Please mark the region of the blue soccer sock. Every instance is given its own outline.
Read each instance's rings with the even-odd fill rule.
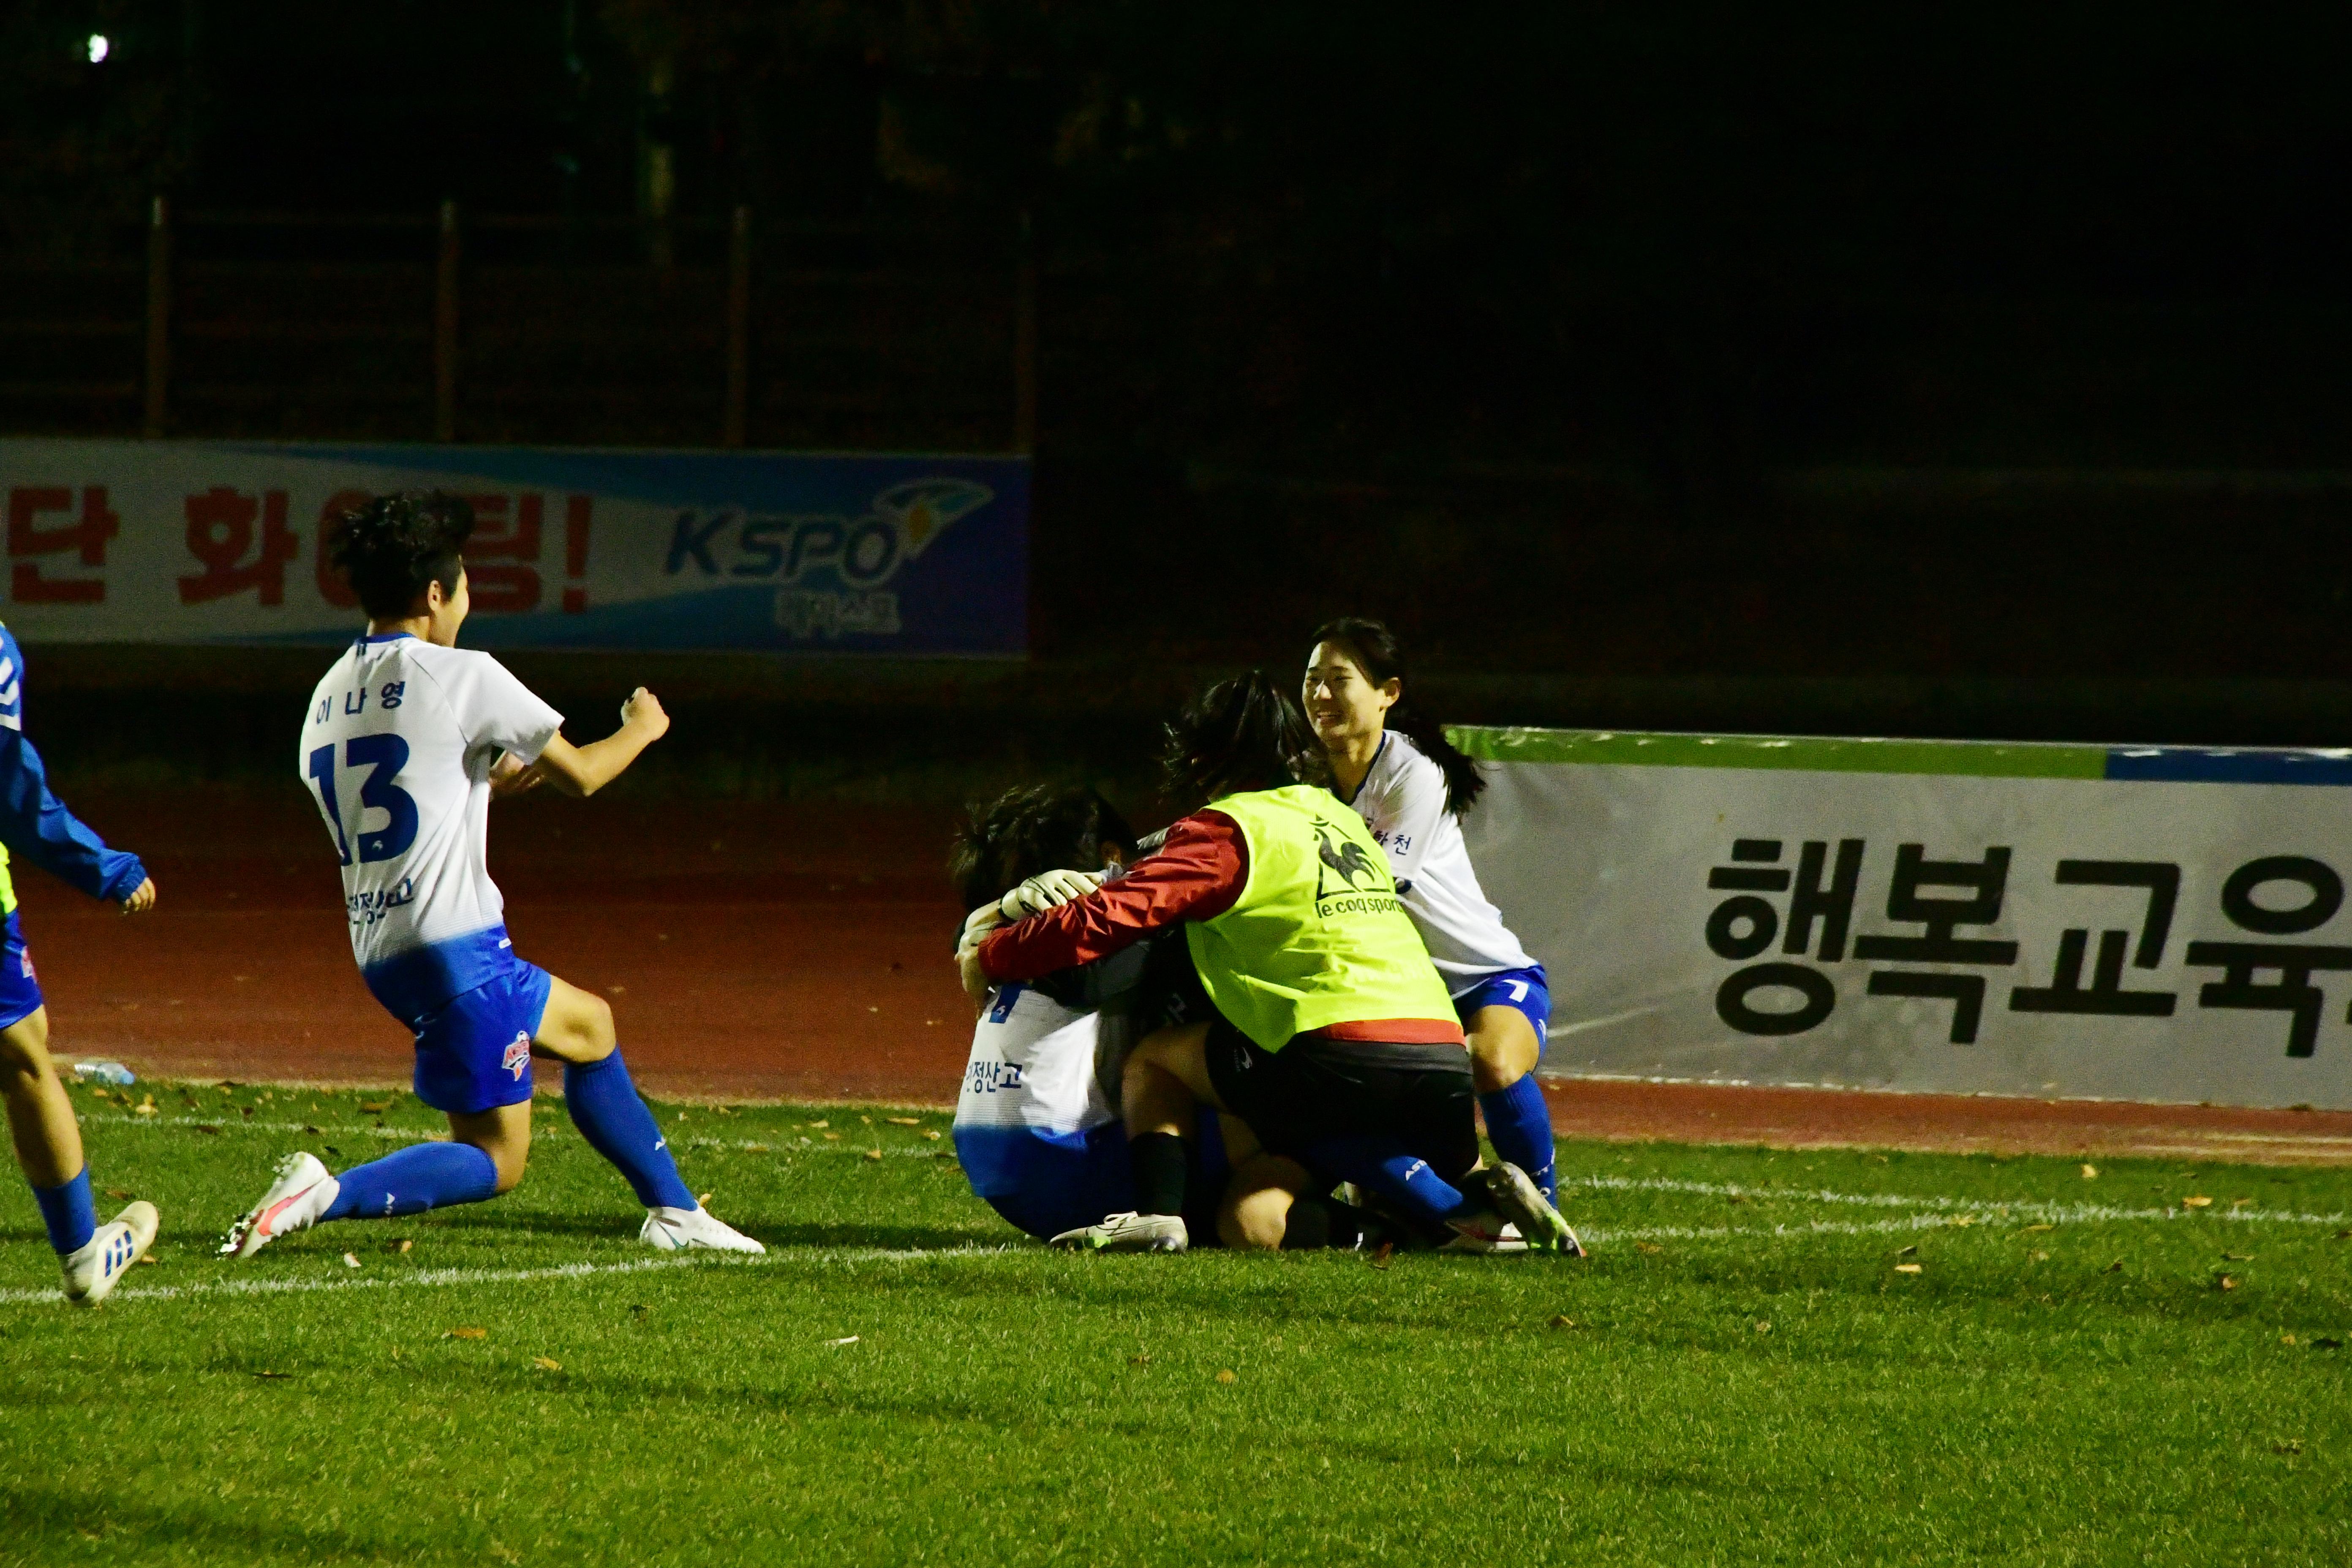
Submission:
[[[1556,1197],[1555,1142],[1547,1105],[1532,1071],[1503,1089],[1478,1097],[1489,1140],[1501,1159],[1519,1167],[1543,1192],[1548,1201]]]
[[[643,1205],[689,1210],[699,1207],[692,1193],[683,1182],[650,1110],[636,1091],[617,1049],[598,1063],[565,1065],[564,1074],[565,1109],[587,1142],[625,1176]]]
[[[404,1147],[382,1158],[341,1173],[338,1197],[320,1217],[321,1222],[352,1217],[379,1218],[410,1215],[433,1209],[484,1201],[497,1194],[497,1166],[488,1152],[468,1143],[428,1142]]]
[[[1481,1206],[1437,1174],[1426,1162],[1385,1139],[1361,1137],[1325,1141],[1301,1151],[1303,1158],[1313,1169],[1372,1190],[1395,1205],[1401,1216],[1418,1228],[1434,1233],[1446,1221]]]
[[[42,1215],[52,1248],[61,1257],[71,1254],[89,1243],[97,1228],[89,1171],[87,1164],[71,1181],[55,1187],[32,1186],[33,1195]]]

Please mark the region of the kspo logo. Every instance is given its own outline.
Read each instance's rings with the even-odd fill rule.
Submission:
[[[797,583],[828,574],[848,587],[872,587],[887,582],[903,563],[918,557],[951,523],[992,500],[994,492],[984,485],[964,479],[929,478],[900,482],[877,493],[866,515],[853,518],[834,514],[761,515],[729,510],[680,512],[677,517],[664,570],[671,577],[692,570],[705,576],[781,584]]]

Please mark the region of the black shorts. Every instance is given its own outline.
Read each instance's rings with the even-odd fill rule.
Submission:
[[[1475,1098],[1468,1056],[1460,1045],[1337,1041],[1312,1036],[1297,1037],[1277,1052],[1265,1051],[1223,1017],[1211,1024],[1205,1047],[1209,1079],[1227,1110],[1249,1124],[1268,1152],[1297,1157],[1327,1140],[1369,1136],[1392,1138],[1446,1180],[1452,1182],[1476,1165],[1479,1154],[1475,1119]]]

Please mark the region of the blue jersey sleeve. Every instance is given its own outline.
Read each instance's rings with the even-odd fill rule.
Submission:
[[[49,791],[42,757],[23,732],[23,658],[12,634],[0,626],[0,840],[10,851],[95,898],[118,901],[131,895],[147,878],[137,856],[110,849]]]

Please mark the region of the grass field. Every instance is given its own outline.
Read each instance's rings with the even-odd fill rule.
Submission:
[[[213,1240],[289,1148],[333,1146],[349,1164],[434,1124],[407,1096],[158,1087],[150,1116],[79,1090],[99,1184],[163,1207],[158,1254],[99,1312],[68,1311],[27,1198],[0,1210],[0,1562],[658,1563],[1729,1563],[1796,1561],[2339,1562],[2352,1559],[2352,1173],[2114,1162],[2089,1180],[2074,1161],[1581,1144],[1562,1148],[1568,1211],[1595,1248],[1590,1261],[1347,1256],[1077,1258],[1020,1242],[964,1189],[936,1111],[904,1128],[884,1109],[659,1107],[691,1184],[773,1250],[763,1261],[677,1261],[635,1245],[640,1210],[550,1104],[529,1181],[506,1200],[418,1219],[321,1226],[240,1266],[212,1258]]]

